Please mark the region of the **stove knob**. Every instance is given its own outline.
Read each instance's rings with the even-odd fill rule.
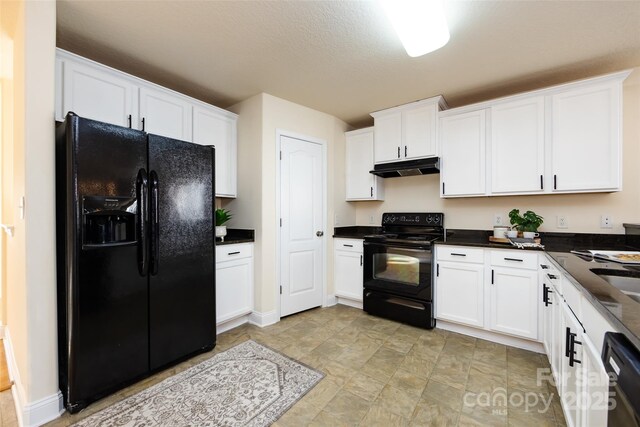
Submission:
[[[396,221],[396,217],[394,216],[392,216],[388,219],[390,219],[390,223],[391,221],[392,223]]]
[[[420,218],[417,214],[415,217],[415,222],[418,223],[420,222]]]

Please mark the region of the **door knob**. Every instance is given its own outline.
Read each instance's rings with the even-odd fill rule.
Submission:
[[[323,236],[324,232],[323,234],[323,231],[317,231],[316,234],[316,236],[320,237]]]

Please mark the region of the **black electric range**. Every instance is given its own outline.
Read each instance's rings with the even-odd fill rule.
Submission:
[[[425,328],[433,328],[435,324],[433,305],[433,242],[445,240],[444,213],[384,213],[382,217],[382,233],[364,236],[363,287],[363,309],[370,314],[395,320]]]

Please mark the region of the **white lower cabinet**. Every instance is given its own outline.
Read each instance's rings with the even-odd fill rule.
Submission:
[[[579,407],[579,401],[581,390],[581,381],[582,345],[576,343],[582,343],[582,327],[567,304],[561,304],[560,313],[560,322],[555,326],[559,327],[559,338],[561,342],[562,354],[560,366],[560,383],[558,389],[564,411],[567,427],[580,426],[579,419],[580,412]]]
[[[241,243],[237,244],[221,245],[216,247],[216,319],[218,324],[252,313],[253,307],[254,268],[253,261],[253,243]]]
[[[363,241],[358,239],[340,239],[336,238],[334,241],[334,274],[335,296],[361,302],[363,299]]]
[[[484,327],[484,318],[483,314],[484,306],[483,302],[484,288],[484,264],[442,261],[437,264],[436,278],[437,282],[435,291],[436,311],[436,318],[472,326]]]
[[[538,282],[538,254],[534,252],[528,252],[520,250],[493,250],[487,251],[490,264],[490,283],[488,287],[489,303],[489,314],[488,329],[522,338],[533,340],[538,340],[539,287]]]
[[[542,298],[543,332],[543,340],[562,405],[567,425],[571,427],[598,427],[607,425],[609,378],[601,359],[601,349],[605,332],[616,330],[595,308],[584,296],[575,294],[575,287],[568,276],[554,269],[549,262],[544,262],[546,269],[540,269],[540,285],[547,287],[546,298]]]

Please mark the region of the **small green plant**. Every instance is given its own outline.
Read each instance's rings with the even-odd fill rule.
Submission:
[[[215,210],[215,222],[216,226],[221,226],[223,225],[232,218],[232,214],[227,210],[225,209],[219,208]]]
[[[525,231],[536,232],[538,228],[543,222],[543,218],[532,211],[527,211],[522,215],[520,215],[520,211],[517,209],[512,209],[509,213],[510,222],[514,227],[520,231]]]

